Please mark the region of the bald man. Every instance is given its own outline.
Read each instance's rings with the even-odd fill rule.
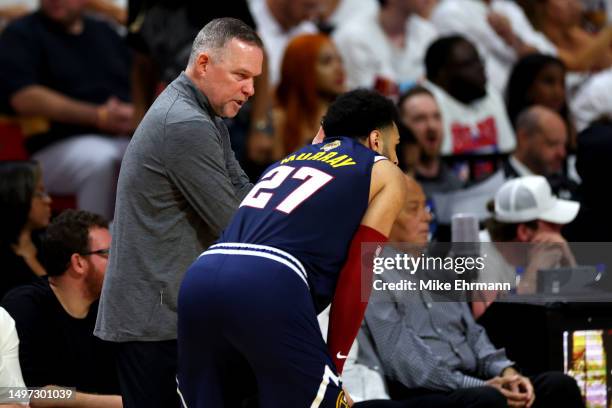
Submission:
[[[504,171],[507,178],[512,178],[530,175],[541,175],[547,178],[555,194],[563,198],[572,198],[576,189],[576,184],[565,176],[563,167],[566,159],[566,146],[568,138],[568,131],[567,126],[562,117],[556,112],[543,106],[535,105],[526,109],[518,116],[516,126],[517,146],[515,151],[504,165]]]
[[[489,339],[483,327],[476,323],[466,302],[439,301],[430,291],[418,289],[399,293],[388,289],[373,291],[359,338],[360,363],[372,367],[376,366],[387,379],[388,391],[393,400],[402,400],[419,395],[443,397],[442,405],[422,404],[417,406],[439,407],[453,404],[466,408],[529,408],[560,407],[585,408],[576,381],[560,372],[547,372],[528,378],[517,372],[503,349],[496,349]],[[431,218],[426,206],[423,191],[413,179],[405,177],[408,189],[404,207],[396,219],[388,241],[413,244],[408,248],[404,245],[402,249],[387,246],[381,255],[386,258],[393,258],[403,251],[419,258],[421,251],[427,256],[427,227]],[[417,270],[414,276],[407,274],[406,270],[388,269],[377,276],[380,288],[385,283],[399,283],[411,276],[418,280],[440,279],[440,271]]]
[[[406,175],[405,179],[407,187],[407,198],[404,206],[393,225],[389,238],[390,242],[398,242],[411,244],[425,247],[429,239],[429,224],[432,218],[426,203],[426,197],[422,188],[412,177]]]

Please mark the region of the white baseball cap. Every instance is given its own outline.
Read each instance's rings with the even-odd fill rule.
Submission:
[[[495,219],[501,222],[512,223],[517,223],[541,220],[557,224],[566,224],[572,221],[576,216],[580,207],[578,202],[560,199],[553,195],[548,181],[542,176],[526,176],[510,180],[503,184],[495,196]]]

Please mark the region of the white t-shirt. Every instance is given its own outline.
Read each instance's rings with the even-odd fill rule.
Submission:
[[[329,18],[328,21],[337,29],[361,15],[375,13],[379,10],[379,6],[377,0],[340,0],[339,4]]]
[[[19,361],[19,353],[18,351],[19,341],[15,327],[15,323],[6,310],[0,307],[0,401],[8,399],[7,391],[2,391],[2,387],[25,387],[21,372]]]
[[[491,153],[495,152],[506,153],[513,151],[516,145],[515,135],[509,121],[504,103],[500,94],[492,87],[488,87],[486,96],[467,105],[457,100],[440,88],[428,81],[423,84],[432,92],[439,106],[442,118],[444,130],[444,137],[441,149],[441,154],[446,155],[469,153]]]
[[[534,29],[519,6],[512,1],[502,0],[494,0],[489,7],[483,0],[444,0],[433,10],[432,21],[441,35],[461,34],[475,45],[484,61],[489,81],[499,92],[504,92],[510,70],[517,59],[517,55],[492,28],[487,21],[487,16],[490,12],[494,11],[507,17],[515,34],[525,43],[537,48],[540,52],[556,55],[556,48],[545,36]]]
[[[292,38],[301,34],[310,34],[319,32],[316,26],[312,21],[304,21],[287,31],[284,30],[270,12],[265,0],[249,0],[249,7],[253,18],[257,26],[258,33],[263,41],[268,60],[270,86],[276,86],[280,79],[280,72],[283,56],[287,45]]]
[[[421,78],[424,73],[424,59],[427,48],[438,36],[434,26],[428,21],[416,15],[411,16],[406,22],[405,48],[400,49],[391,43],[380,25],[378,19],[378,12],[371,12],[360,16],[347,23],[334,32],[333,37],[343,58],[347,76],[347,86],[351,89],[358,87],[373,87],[377,77],[383,77],[398,84],[415,81]]]
[[[612,89],[612,68],[593,74],[585,83],[580,86],[575,95],[570,101],[570,108],[573,115],[576,127],[578,132],[582,131],[595,121],[602,118],[612,119],[612,92],[609,91]]]

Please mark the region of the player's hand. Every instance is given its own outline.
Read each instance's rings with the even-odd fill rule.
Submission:
[[[352,399],[345,386],[343,384],[343,389],[345,398],[347,403],[349,407],[352,407],[354,403],[354,402]]]

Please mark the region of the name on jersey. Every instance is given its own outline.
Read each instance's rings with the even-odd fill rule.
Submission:
[[[294,154],[287,157],[281,161],[281,164],[285,164],[294,161],[320,161],[330,165],[331,167],[336,168],[346,166],[356,165],[357,164],[353,159],[353,158],[345,154],[340,155],[336,152],[324,152]]]

